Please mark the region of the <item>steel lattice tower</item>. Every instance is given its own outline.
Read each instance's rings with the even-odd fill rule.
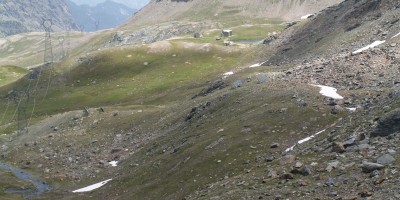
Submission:
[[[44,60],[44,66],[46,67],[50,66],[53,62],[54,61],[53,54],[52,44],[51,37],[51,31],[52,21],[49,19],[43,19],[42,24],[43,27],[45,31],[45,41]]]

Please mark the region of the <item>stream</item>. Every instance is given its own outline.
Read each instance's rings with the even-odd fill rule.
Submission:
[[[26,173],[19,169],[2,163],[0,163],[0,169],[2,169],[10,172],[14,174],[15,176],[21,180],[32,183],[36,188],[36,190],[30,190],[32,189],[25,190],[21,190],[11,189],[5,191],[8,193],[15,193],[22,194],[24,198],[30,198],[41,195],[43,193],[50,190],[50,186],[46,184],[43,182],[36,180],[31,177]]]

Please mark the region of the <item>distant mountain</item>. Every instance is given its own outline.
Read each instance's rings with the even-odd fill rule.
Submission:
[[[128,7],[122,4],[114,2],[115,1],[108,0],[103,3],[97,4],[96,6],[82,5],[78,5],[71,1],[66,0],[66,2],[72,15],[74,20],[79,27],[85,31],[94,31],[104,29],[113,28],[117,26],[132,16],[137,10]]]
[[[131,8],[135,9],[139,9],[146,5],[150,0],[112,0],[115,2],[123,4]],[[86,1],[78,0],[70,0],[73,2],[77,4],[78,5],[83,5],[83,4],[91,6],[95,6],[100,3],[105,1],[103,0],[84,0]]]
[[[46,0],[34,1],[28,0],[0,0],[0,35],[6,36],[25,32],[38,31],[44,31],[41,25],[43,18],[47,19],[51,19],[53,25],[51,29],[55,31],[71,29],[72,30],[77,30],[78,26],[74,22],[71,13],[69,12],[68,5],[62,0]]]

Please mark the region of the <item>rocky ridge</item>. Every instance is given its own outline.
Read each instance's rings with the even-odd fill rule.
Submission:
[[[0,34],[5,36],[10,35],[27,32],[34,31],[44,31],[44,28],[42,26],[43,19],[51,20],[53,25],[51,29],[55,31],[66,30],[78,30],[78,26],[74,22],[70,13],[67,4],[62,0],[50,0],[35,2],[31,1],[17,0],[4,0],[0,2]]]

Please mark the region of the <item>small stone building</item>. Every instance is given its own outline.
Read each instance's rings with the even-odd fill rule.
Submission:
[[[228,37],[232,36],[233,32],[234,31],[230,30],[227,29],[222,31],[222,36],[224,37]]]

